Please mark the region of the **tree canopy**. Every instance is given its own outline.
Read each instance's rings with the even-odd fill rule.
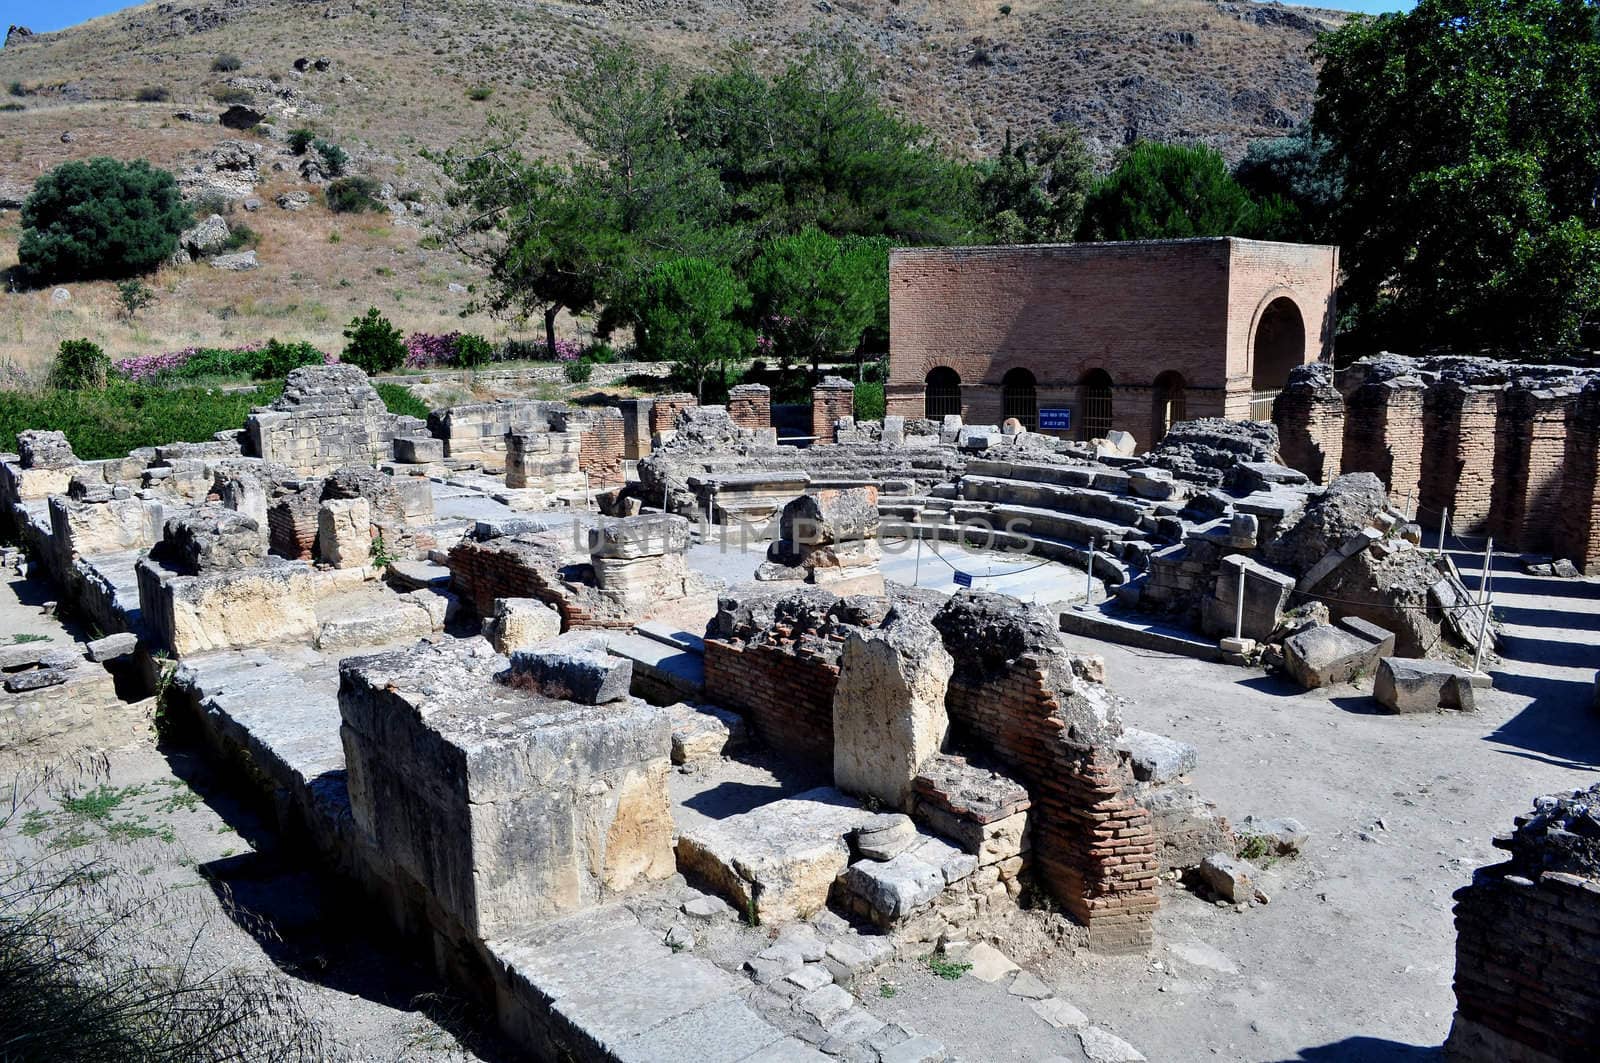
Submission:
[[[1596,5],[1590,0],[1421,0],[1410,13],[1354,18],[1315,45],[1321,68],[1313,125],[1329,145],[1329,164],[1344,176],[1344,195],[1332,218],[1347,275],[1342,299],[1364,339],[1398,347],[1484,349],[1540,358],[1592,343],[1600,296],[1600,113],[1600,49]]]
[[[141,160],[125,163],[104,156],[85,161],[64,163],[40,177],[21,207],[22,235],[18,251],[19,263],[30,276],[40,281],[119,279],[151,271],[169,259],[177,249],[179,235],[194,221],[172,175]]]
[[[1009,129],[1000,155],[978,165],[977,206],[985,236],[999,243],[1040,243],[1072,240],[1077,231],[1093,176],[1093,161],[1079,132],[1071,126],[1047,131],[1034,138],[1014,143]]]
[[[1078,237],[1085,240],[1135,240],[1216,236],[1274,238],[1281,230],[1289,208],[1278,198],[1256,201],[1230,174],[1224,158],[1213,149],[1143,141],[1125,150],[1113,172],[1096,182],[1088,194]]]

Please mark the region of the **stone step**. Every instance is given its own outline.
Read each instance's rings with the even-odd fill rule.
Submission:
[[[705,648],[703,640],[700,636],[664,622],[655,620],[648,620],[635,625],[634,629],[637,634],[692,653],[703,656]]]
[[[388,566],[386,574],[389,583],[398,590],[407,591],[427,589],[448,591],[451,577],[449,567],[426,560],[398,560]]]
[[[1089,487],[1064,486],[1017,479],[966,475],[960,481],[962,498],[971,500],[1037,507],[1134,526],[1151,508],[1141,500]]]
[[[611,655],[629,660],[633,665],[632,693],[656,704],[685,700],[698,700],[703,697],[704,665],[702,654],[644,635],[625,633],[611,633],[606,636],[607,650]]]
[[[1032,506],[1006,504],[994,506],[997,527],[1028,535],[1045,536],[1087,545],[1093,540],[1099,540],[1102,544],[1132,537],[1143,537],[1140,530],[1127,524],[1093,517],[1060,512],[1056,510]]]
[[[1129,616],[1103,610],[1095,606],[1078,606],[1060,613],[1060,628],[1065,633],[1140,648],[1211,661],[1222,661],[1222,654],[1216,642],[1205,639],[1189,629],[1150,621],[1140,616]]]
[[[1128,472],[1098,464],[1062,465],[1038,464],[991,459],[971,459],[964,469],[967,475],[993,477],[1063,486],[1088,487],[1115,493],[1128,493],[1131,477]]]

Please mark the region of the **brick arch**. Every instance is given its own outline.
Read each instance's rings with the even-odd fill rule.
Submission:
[[[1258,303],[1252,315],[1247,336],[1247,361],[1246,370],[1255,391],[1274,391],[1282,388],[1290,369],[1305,362],[1305,355],[1310,336],[1307,324],[1311,319],[1292,290],[1283,286],[1277,286],[1267,292]],[[1264,324],[1269,330],[1268,341],[1279,340],[1283,345],[1268,353],[1268,364],[1261,365],[1258,348]],[[1298,351],[1290,351],[1293,346],[1292,334],[1275,336],[1269,331],[1277,328],[1298,329]],[[1292,320],[1287,317],[1287,312],[1292,309],[1294,316]]]
[[[923,386],[924,398],[924,416],[936,419],[949,414],[960,415],[963,409],[962,396],[962,381],[959,372],[951,366],[940,364],[934,366],[925,374]]]

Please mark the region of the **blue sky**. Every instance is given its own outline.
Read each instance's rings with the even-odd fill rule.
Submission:
[[[23,25],[40,32],[60,29],[115,10],[133,5],[117,0],[9,0],[3,17],[7,24],[13,23]],[[1333,0],[1333,2],[1315,3],[1311,5],[1372,12],[1405,9],[1412,6],[1413,0]]]

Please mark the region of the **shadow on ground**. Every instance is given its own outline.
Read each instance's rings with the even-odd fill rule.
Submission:
[[[1302,1049],[1297,1056],[1282,1063],[1429,1063],[1444,1059],[1442,1047],[1411,1045],[1380,1038],[1357,1036],[1324,1045]]]

